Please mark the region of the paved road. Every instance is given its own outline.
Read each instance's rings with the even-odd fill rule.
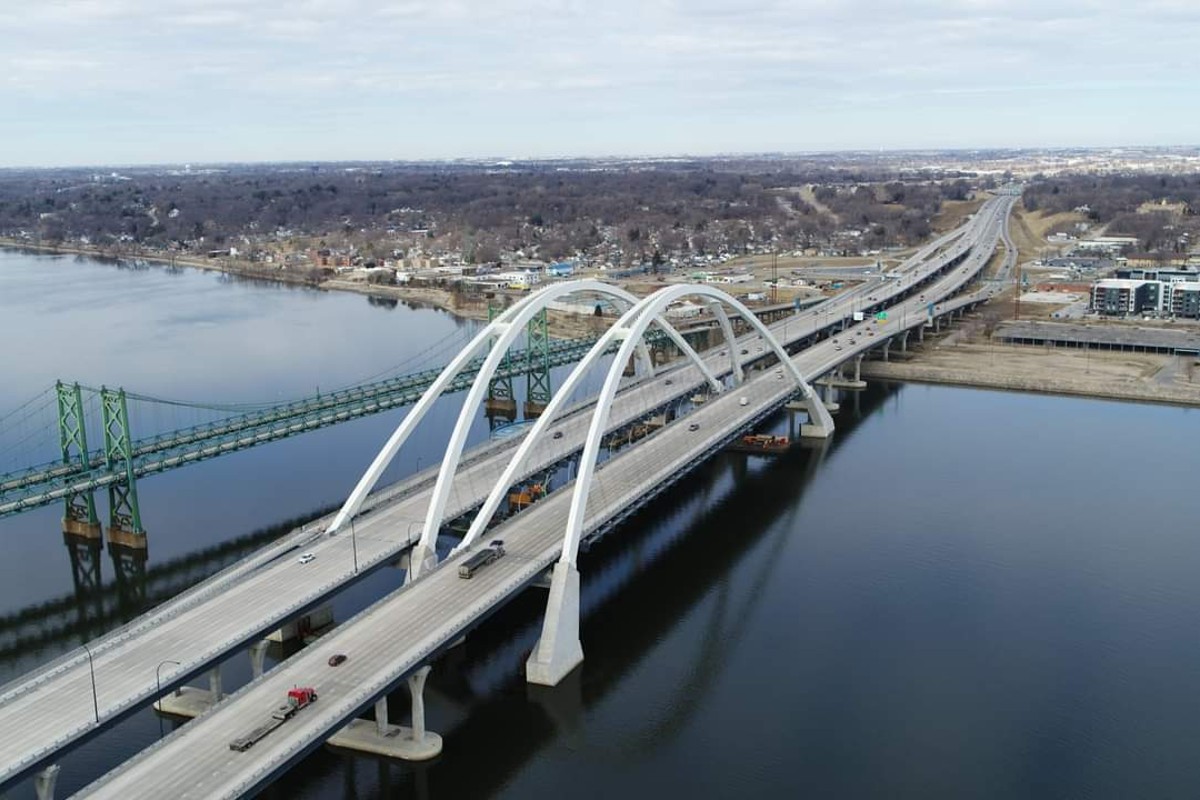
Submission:
[[[355,550],[360,571],[389,562],[415,542],[424,515],[434,470],[390,492],[391,502],[356,521],[355,536],[317,537],[303,531],[239,564],[187,595],[155,610],[91,645],[100,717],[105,722],[151,701],[156,693],[156,673],[161,674],[163,689],[173,686],[330,596],[356,577],[353,568]],[[97,728],[93,715],[89,658],[78,651],[0,689],[0,789]],[[828,307],[773,326],[790,340],[805,340],[874,298],[877,304],[907,289],[986,232],[980,214],[967,228],[939,238],[903,265],[906,277],[857,287],[829,302]],[[702,382],[699,370],[689,365],[671,369],[672,386],[662,377],[628,386],[615,400],[609,428],[617,428],[639,417],[652,404],[691,394]],[[474,452],[459,472],[446,516],[454,517],[480,503],[506,464],[508,443]],[[581,448],[589,418],[578,411],[555,428],[565,434],[536,451],[528,473],[533,473]],[[729,354],[709,353],[707,360],[716,373],[729,372]],[[306,550],[317,556],[312,564],[297,565],[296,556]],[[162,663],[167,659],[181,662],[180,667]],[[821,375],[804,367],[806,376]],[[930,259],[943,246],[947,250]]]
[[[83,795],[103,798],[156,797],[239,797],[264,786],[281,769],[320,743],[388,688],[536,578],[558,557],[571,496],[562,490],[498,527],[493,535],[505,538],[508,554],[467,582],[457,577],[455,557],[413,584],[392,594],[284,664],[222,702],[216,708],[89,787]],[[643,501],[649,489],[659,490],[681,477],[733,437],[787,401],[796,388],[772,368],[687,415],[686,424],[674,424],[605,463],[597,472],[585,525],[585,536],[599,531]],[[900,303],[884,325],[866,321],[833,340],[823,341],[793,358],[804,375],[822,375],[847,358],[879,345],[881,340],[923,321],[926,302],[916,297]],[[314,684],[321,699],[244,754],[228,750],[228,742],[262,723],[289,688],[297,684]],[[945,297],[975,277],[991,255],[981,251],[923,291],[929,297]],[[329,668],[326,661],[333,652],[349,653],[351,659],[339,668]],[[995,232],[995,224],[983,226],[982,236]],[[663,377],[649,381],[667,388]]]

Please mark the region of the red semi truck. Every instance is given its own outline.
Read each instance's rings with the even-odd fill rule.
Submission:
[[[252,731],[247,735],[233,740],[228,746],[232,750],[241,752],[248,749],[271,733],[299,711],[317,700],[317,693],[313,687],[296,687],[287,692],[287,702],[279,707],[272,713],[270,721]]]

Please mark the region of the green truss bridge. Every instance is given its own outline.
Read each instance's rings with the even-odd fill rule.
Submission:
[[[192,426],[139,439],[130,434],[129,402],[183,406],[219,411],[231,408],[166,401],[117,389],[95,388],[60,382],[50,391],[57,409],[60,460],[0,474],[0,518],[61,500],[65,502],[64,531],[85,536],[98,536],[99,526],[92,492],[105,488],[110,494],[110,532],[142,533],[135,479],[410,404],[417,400],[441,370],[436,368],[366,383],[281,404],[262,407]],[[548,391],[550,368],[577,362],[593,344],[594,338],[550,340],[543,321],[530,327],[527,349],[510,354],[492,385],[498,416],[516,416],[512,378],[528,375],[532,393],[527,408],[546,403],[540,394]],[[454,391],[469,389],[482,357],[454,383]],[[100,436],[97,442],[94,420],[88,425],[88,407],[99,398]]]
[[[117,389],[60,382],[43,394],[43,411],[53,405],[57,415],[57,459],[0,474],[0,518],[61,501],[64,505],[63,527],[65,534],[98,539],[101,530],[93,493],[103,488],[109,494],[109,540],[130,547],[146,546],[137,497],[137,479],[416,402],[441,371],[439,367],[357,385],[288,402],[255,406],[234,406],[172,401]],[[529,323],[525,349],[510,351],[490,385],[487,407],[490,416],[508,421],[517,418],[517,403],[512,380],[523,375],[529,380],[524,416],[535,417],[551,398],[550,369],[574,363],[589,351],[595,338],[550,339],[544,314]],[[129,407],[132,402],[142,408],[184,407],[221,415],[213,420],[139,438],[131,432]],[[756,313],[770,322],[811,303],[788,304],[757,308]],[[452,392],[469,389],[484,358],[480,357],[452,383]],[[709,320],[696,320],[682,333],[689,337],[706,335],[715,323]],[[48,421],[32,423],[36,434],[49,434],[54,426]],[[11,421],[16,412],[0,419],[0,430]],[[50,456],[48,447],[39,460]]]

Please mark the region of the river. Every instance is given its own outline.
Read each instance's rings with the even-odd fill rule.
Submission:
[[[507,607],[434,666],[427,695],[429,727],[445,736],[445,752],[430,764],[410,766],[319,749],[266,791],[268,797],[603,797],[676,793],[696,797],[1181,797],[1195,794],[1200,717],[1193,676],[1200,670],[1200,552],[1195,410],[921,385],[878,385],[844,399],[834,438],[822,448],[796,447],[774,461],[728,453],[711,461],[582,557],[585,663],[554,691],[533,690],[523,681],[523,662],[538,633],[544,595],[534,590]],[[262,403],[442,363],[478,326],[442,312],[186,269],[122,268],[88,259],[0,252],[0,419],[62,378],[181,400]],[[138,486],[150,547],[144,565],[100,557],[101,590],[79,586],[79,555],[63,543],[59,505],[0,520],[6,565],[0,573],[0,681],[7,680],[116,624],[272,536],[274,526],[341,501],[403,412],[393,411],[145,479]],[[80,788],[173,727],[145,710],[62,759],[59,797]],[[393,480],[436,458],[458,409],[449,399],[387,477]],[[342,620],[398,582],[384,570],[337,598],[334,614]],[[54,432],[0,430],[0,459],[46,453]],[[225,664],[227,689],[248,679],[248,660],[240,653]],[[193,410],[181,407],[143,426],[186,424]],[[482,418],[471,435],[479,442],[489,431]],[[399,691],[392,714],[408,706]]]

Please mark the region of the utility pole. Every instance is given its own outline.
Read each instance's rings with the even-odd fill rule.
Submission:
[[[1014,320],[1019,320],[1020,308],[1020,297],[1022,290],[1022,272],[1020,263],[1018,263],[1016,269],[1015,293],[1014,300]]]
[[[777,289],[778,285],[777,272],[777,252],[773,252],[772,275],[772,279],[771,302],[773,305],[777,303]]]

